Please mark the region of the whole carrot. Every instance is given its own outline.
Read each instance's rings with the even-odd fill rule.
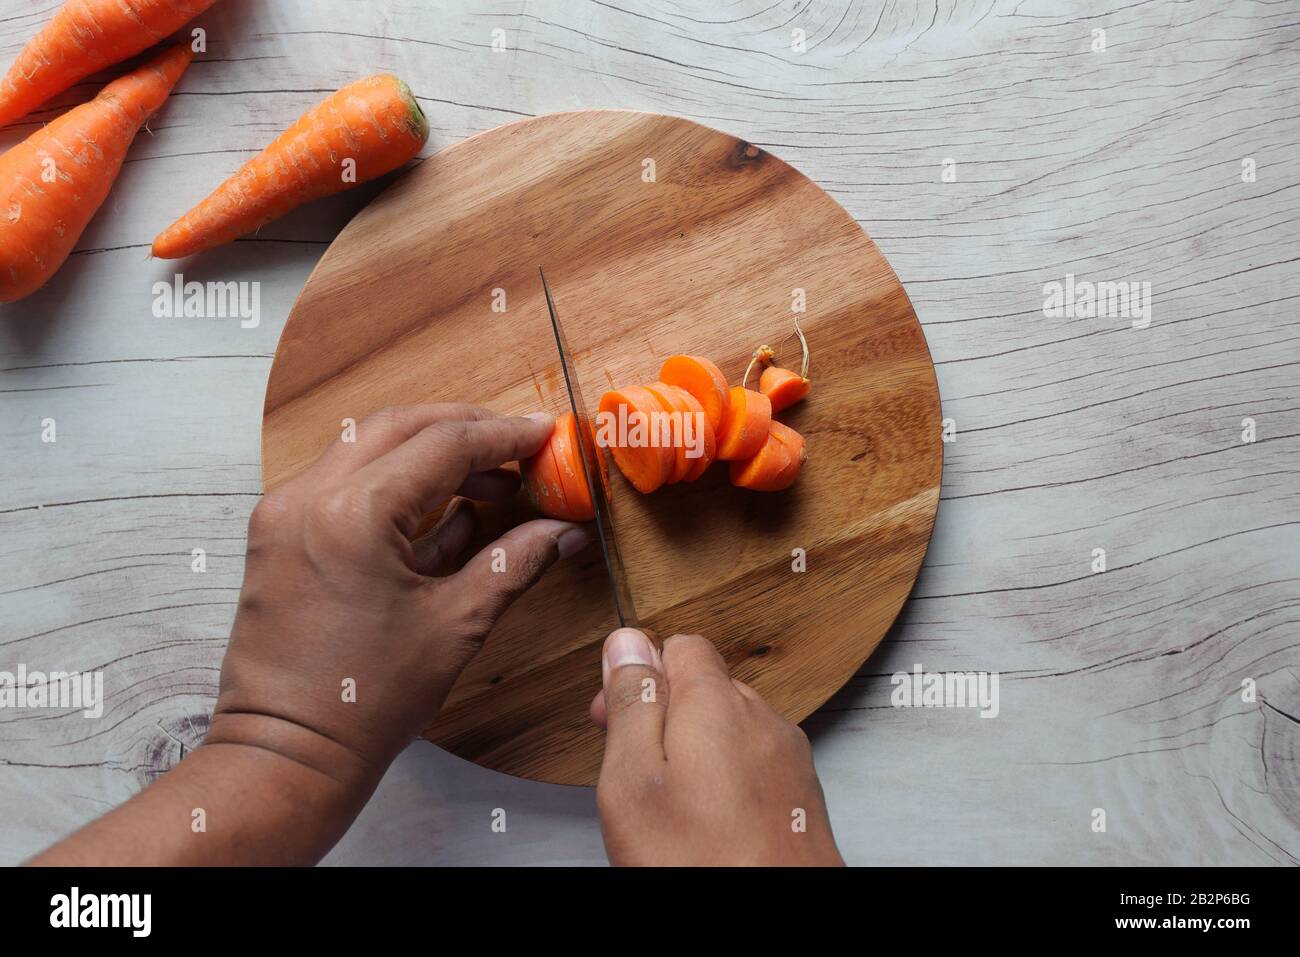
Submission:
[[[0,127],[13,123],[38,106],[93,73],[129,58],[155,44],[210,7],[216,0],[69,0],[23,49],[0,84]]]
[[[0,302],[13,302],[39,289],[61,266],[111,189],[134,137],[147,119],[161,107],[193,58],[188,44],[172,47],[147,64],[107,85],[95,99],[68,112],[0,156]]]
[[[429,135],[428,122],[407,85],[392,75],[376,75],[349,85],[306,113],[261,153],[251,160],[202,202],[154,239],[153,256],[170,259],[187,256],[228,242],[256,230],[306,202],[345,190],[398,168],[418,153]]]

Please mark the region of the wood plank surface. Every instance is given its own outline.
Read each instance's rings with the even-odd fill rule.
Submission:
[[[731,487],[721,464],[698,480],[643,497],[615,470],[612,480],[615,527],[642,624],[657,634],[708,632],[734,671],[791,720],[801,721],[847,681],[881,640],[911,589],[933,529],[942,463],[939,395],[923,334],[902,287],[875,245],[845,211],[806,177],[754,145],[688,120],[646,112],[570,111],[511,123],[440,152],[383,194],[348,226],[323,257],[287,320],[268,383],[262,459],[268,489],[296,474],[340,438],[341,426],[390,405],[467,400],[507,415],[569,407],[536,267],[546,263],[588,409],[611,387],[653,382],[664,359],[677,352],[709,356],[738,383],[756,345],[777,342],[787,364],[800,360],[791,325],[797,314],[817,357],[814,395],[780,417],[805,435],[810,458],[796,486],[780,494],[760,494]],[[594,545],[580,561],[561,564],[510,608],[453,690],[429,739],[487,767],[554,783],[593,785],[598,775],[604,737],[587,716],[598,682],[601,643],[616,621],[600,551]]]
[[[806,172],[865,228],[896,270],[922,323],[957,440],[946,446],[939,521],[915,591],[881,648],[840,693],[806,721],[839,843],[850,863],[1293,864],[1300,856],[1300,718],[1298,441],[1300,173],[1300,31],[1293,4],[1231,0],[970,0],[643,2],[354,0],[223,0],[203,16],[210,47],[130,154],[123,177],[55,284],[0,314],[0,478],[0,665],[104,670],[108,709],[97,723],[73,713],[0,711],[0,861],[15,862],[130,795],[197,742],[211,708],[242,571],[246,518],[261,492],[260,427],[267,377],[283,322],[323,250],[375,189],[324,202],[183,267],[187,278],[260,281],[262,323],[153,318],[150,285],[177,270],[146,258],[152,236],[314,102],[367,71],[389,69],[408,79],[432,121],[429,154],[512,119],[578,108],[632,108],[683,115],[742,137]],[[591,791],[510,778],[421,743],[407,749],[330,863],[593,863],[604,861]],[[986,670],[1001,674],[1001,710],[994,720],[968,710],[891,707],[891,675],[919,664],[929,671]],[[1152,283],[1151,324],[1043,317],[1043,286],[1067,276]],[[0,0],[0,59],[8,62],[56,6],[49,0]],[[59,443],[40,443],[43,418],[59,420]],[[208,572],[191,573],[191,548],[208,549]],[[510,815],[506,834],[490,828],[496,807]],[[1107,549],[1108,571],[1090,572],[1097,547]],[[1242,443],[1242,419],[1255,419],[1258,440]],[[95,91],[86,83],[58,102],[67,105]],[[1258,684],[1254,703],[1240,699],[1245,678]],[[1107,831],[1091,829],[1095,808],[1107,811]]]

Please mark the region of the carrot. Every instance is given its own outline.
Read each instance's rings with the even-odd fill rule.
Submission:
[[[638,491],[648,494],[663,485],[674,471],[676,454],[673,448],[659,442],[658,421],[667,408],[654,394],[642,387],[633,386],[607,392],[602,397],[598,408],[601,421],[597,434],[598,444],[609,449],[619,470]]]
[[[520,471],[523,485],[531,503],[536,510],[549,517],[560,518],[569,514],[568,498],[551,439],[539,451],[529,458],[520,462]]]
[[[557,418],[555,428],[548,442],[532,457],[521,463],[521,476],[530,499],[537,510],[549,517],[571,521],[592,521],[595,516],[595,509],[582,464],[582,452],[579,443],[575,417],[571,412]],[[608,498],[607,466],[602,452],[595,448],[599,473],[599,480]],[[587,422],[590,437],[594,441]]]
[[[796,318],[794,326],[802,347],[802,361],[801,372],[797,374],[790,370],[770,365],[764,368],[760,376],[759,388],[771,401],[773,413],[781,411],[805,398],[811,392],[812,383],[808,376],[810,354],[807,340]],[[756,359],[762,359],[756,352]]]
[[[349,85],[306,113],[261,153],[252,159],[201,203],[156,237],[152,250],[154,257],[173,259],[191,255],[231,241],[256,230],[309,201],[349,189],[400,167],[419,152],[429,134],[428,122],[407,85],[392,75],[376,75]]]
[[[696,435],[702,435],[702,454],[692,459],[688,452],[687,459],[692,463],[683,481],[692,482],[700,478],[717,457],[717,442],[715,430],[710,424],[703,407],[695,397],[679,387],[669,387],[677,390],[681,399],[686,404]]]
[[[646,390],[658,398],[666,411],[684,417],[690,414],[690,409],[680,396],[678,388],[659,382],[645,385]],[[687,458],[682,432],[680,428],[671,435],[674,454],[674,467],[664,484],[672,484],[682,481],[690,471],[695,461]]]
[[[0,302],[13,302],[37,290],[58,270],[109,193],[135,135],[151,115],[159,109],[193,58],[187,43],[170,48],[149,63],[107,85],[94,100],[73,109],[0,156]]]
[[[788,369],[773,366],[764,370],[760,377],[759,387],[762,393],[769,398],[773,412],[779,412],[805,398],[811,391],[812,384],[809,379]]]
[[[759,452],[749,459],[731,461],[730,466],[730,479],[733,485],[756,491],[779,491],[789,487],[798,477],[807,457],[805,440],[800,434],[777,421],[771,421],[767,438]]]
[[[10,124],[54,96],[101,69],[124,60],[156,44],[211,6],[216,0],[69,0],[23,49],[0,83],[0,127]]]
[[[680,387],[695,397],[703,407],[710,424],[716,433],[720,428],[729,397],[727,380],[715,364],[709,360],[698,356],[684,355],[674,355],[665,361],[660,370],[659,377],[662,382]]]
[[[736,385],[730,389],[728,409],[719,432],[717,457],[722,460],[740,460],[750,458],[756,454],[767,439],[772,418],[772,403],[765,394]]]

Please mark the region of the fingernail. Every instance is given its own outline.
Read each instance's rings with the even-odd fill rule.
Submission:
[[[647,636],[639,630],[628,628],[620,628],[613,633],[606,645],[604,657],[609,671],[622,667],[633,665],[653,667],[653,648]]]
[[[564,559],[570,557],[585,548],[590,539],[586,530],[580,526],[575,526],[564,531],[557,539],[557,545],[560,558]]]
[[[554,417],[550,413],[544,412],[533,412],[525,415],[524,418],[543,423],[549,424],[553,423]]]

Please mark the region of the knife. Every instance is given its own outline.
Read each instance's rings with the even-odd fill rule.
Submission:
[[[581,465],[594,507],[596,527],[620,627],[639,627],[625,571],[617,547],[609,504],[599,477],[598,456],[603,454],[594,443],[594,425],[586,413],[582,392],[573,369],[571,357],[543,268],[538,266],[552,329],[558,351],[571,409],[575,418],[579,440]]]

